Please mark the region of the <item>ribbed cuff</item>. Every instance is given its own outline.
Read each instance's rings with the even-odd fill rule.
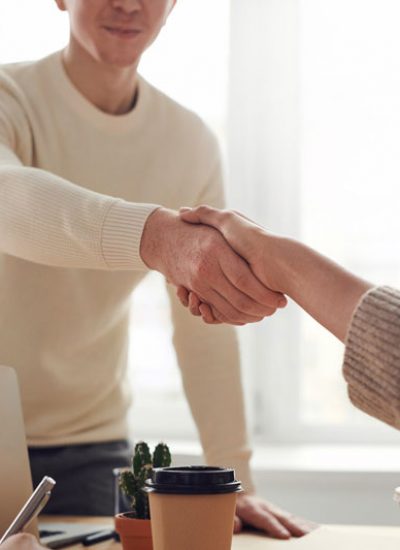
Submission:
[[[349,386],[349,396],[355,406],[389,424],[398,427],[400,420],[400,292],[388,287],[377,287],[365,294],[355,311],[347,336],[343,370],[344,376]]]
[[[235,471],[235,476],[237,480],[241,482],[242,487],[246,492],[250,493],[254,493],[255,489],[251,473],[250,464],[249,459],[230,457],[221,457],[216,460],[215,459],[207,460],[208,465],[213,466],[220,466],[228,468],[233,468]],[[248,454],[251,454],[250,450]]]
[[[241,482],[242,487],[246,493],[255,493],[255,488],[252,477],[250,467],[249,461],[245,460],[236,460],[232,462],[232,466],[235,470],[235,474],[237,479]]]
[[[147,270],[148,268],[141,258],[140,253],[140,246],[143,229],[148,216],[160,205],[141,203],[134,203],[118,200],[110,208],[103,223],[101,244],[103,257],[105,262],[110,269],[117,270]]]

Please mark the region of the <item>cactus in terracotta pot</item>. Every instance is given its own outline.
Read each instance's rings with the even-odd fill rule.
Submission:
[[[131,507],[131,512],[119,514],[115,517],[115,527],[121,539],[122,545],[124,550],[152,550],[152,542],[150,521],[149,504],[147,493],[143,490],[145,486],[145,481],[152,476],[153,468],[164,467],[170,466],[171,462],[171,455],[168,446],[162,443],[158,443],[152,455],[148,445],[144,442],[140,442],[136,444],[132,461],[132,468],[122,473],[119,481],[121,489],[129,499]]]
[[[146,493],[143,489],[145,486],[145,481],[152,476],[153,468],[164,467],[170,466],[171,462],[171,455],[167,444],[160,443],[156,446],[152,456],[148,445],[144,442],[140,442],[136,444],[132,463],[132,469],[121,474],[120,484],[123,491],[130,500],[132,511],[130,516],[139,519],[150,519],[148,497]]]

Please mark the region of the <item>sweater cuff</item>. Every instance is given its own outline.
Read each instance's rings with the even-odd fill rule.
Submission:
[[[366,293],[356,309],[352,319],[346,340],[346,347],[343,368],[343,373],[349,387],[349,395],[353,404],[365,412],[393,426],[398,427],[400,420],[400,292],[388,287],[377,287]]]
[[[249,460],[234,460],[231,467],[234,467],[236,479],[240,481],[243,489],[246,493],[255,493],[255,488],[252,477]]]
[[[114,270],[148,270],[148,268],[141,258],[140,253],[140,246],[143,229],[148,217],[160,205],[140,203],[133,203],[120,200],[114,202],[108,211],[104,220],[102,229],[101,248],[104,260],[108,268]]]
[[[233,468],[235,471],[235,476],[237,480],[241,482],[242,487],[246,493],[254,493],[255,489],[252,477],[250,466],[250,461],[251,451],[248,451],[248,458],[228,457],[222,457],[216,460],[207,460],[208,465],[213,466],[221,466],[227,468]]]

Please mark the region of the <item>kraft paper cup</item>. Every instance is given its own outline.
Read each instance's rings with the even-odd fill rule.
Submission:
[[[152,480],[147,480],[146,485],[149,496],[153,545],[153,550],[231,550],[237,493],[241,491],[240,483],[235,478],[234,470],[220,467],[194,466],[154,469]]]

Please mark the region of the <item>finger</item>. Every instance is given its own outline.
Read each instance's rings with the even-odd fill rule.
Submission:
[[[199,309],[201,302],[197,295],[193,292],[189,292],[189,299],[188,306],[190,311],[192,315],[197,316],[201,316],[201,313]]]
[[[297,537],[301,537],[307,534],[316,529],[318,525],[308,520],[291,515],[277,515],[276,517],[280,522],[292,535]]]
[[[234,523],[234,533],[237,534],[241,532],[243,528],[243,523],[240,518],[236,515],[235,514]]]
[[[181,286],[180,285],[177,289],[177,296],[184,307],[188,307],[189,303],[189,292],[185,287]]]
[[[200,304],[200,311],[202,315],[203,321],[208,324],[218,324],[225,323],[229,324],[229,322],[215,307],[205,303]]]
[[[270,315],[278,308],[284,307],[287,301],[282,293],[273,291],[264,286],[253,273],[247,263],[241,258],[236,255],[228,258],[221,256],[219,261],[221,269],[231,284],[238,290],[250,298],[255,302],[264,306],[270,310],[266,315]]]
[[[227,287],[221,281],[221,285],[223,288],[223,294],[214,289],[209,289],[205,301],[215,307],[229,323],[233,324],[242,323],[249,323],[258,322],[263,319],[263,316],[250,315],[237,309],[231,304],[230,300],[233,294],[232,289]],[[225,295],[230,298],[226,300]]]
[[[265,511],[274,515],[279,521],[283,525],[289,530],[292,535],[299,537],[309,533],[319,527],[316,523],[290,513],[273,504],[269,502],[261,502],[261,506]]]
[[[224,213],[227,211],[223,211],[204,205],[202,205],[192,209],[187,207],[183,207],[179,210],[179,214],[182,220],[191,223],[198,224],[202,223],[203,224],[209,225],[217,229],[221,229],[224,217]]]
[[[202,316],[204,322],[208,324],[220,324],[224,321],[219,320],[218,316],[214,313],[212,308],[207,304],[205,303],[201,303],[199,307],[200,312]]]
[[[280,539],[287,539],[291,538],[291,532],[275,517],[271,513],[260,508],[253,507],[247,511],[246,516],[242,516],[242,521],[263,531],[264,531],[273,537]]]
[[[277,307],[270,307],[260,303],[237,288],[228,277],[224,274],[227,285],[225,285],[219,280],[219,286],[221,289],[221,294],[239,311],[247,314],[253,317],[260,317],[262,318],[273,315],[276,311]],[[252,272],[250,276],[253,276]]]

